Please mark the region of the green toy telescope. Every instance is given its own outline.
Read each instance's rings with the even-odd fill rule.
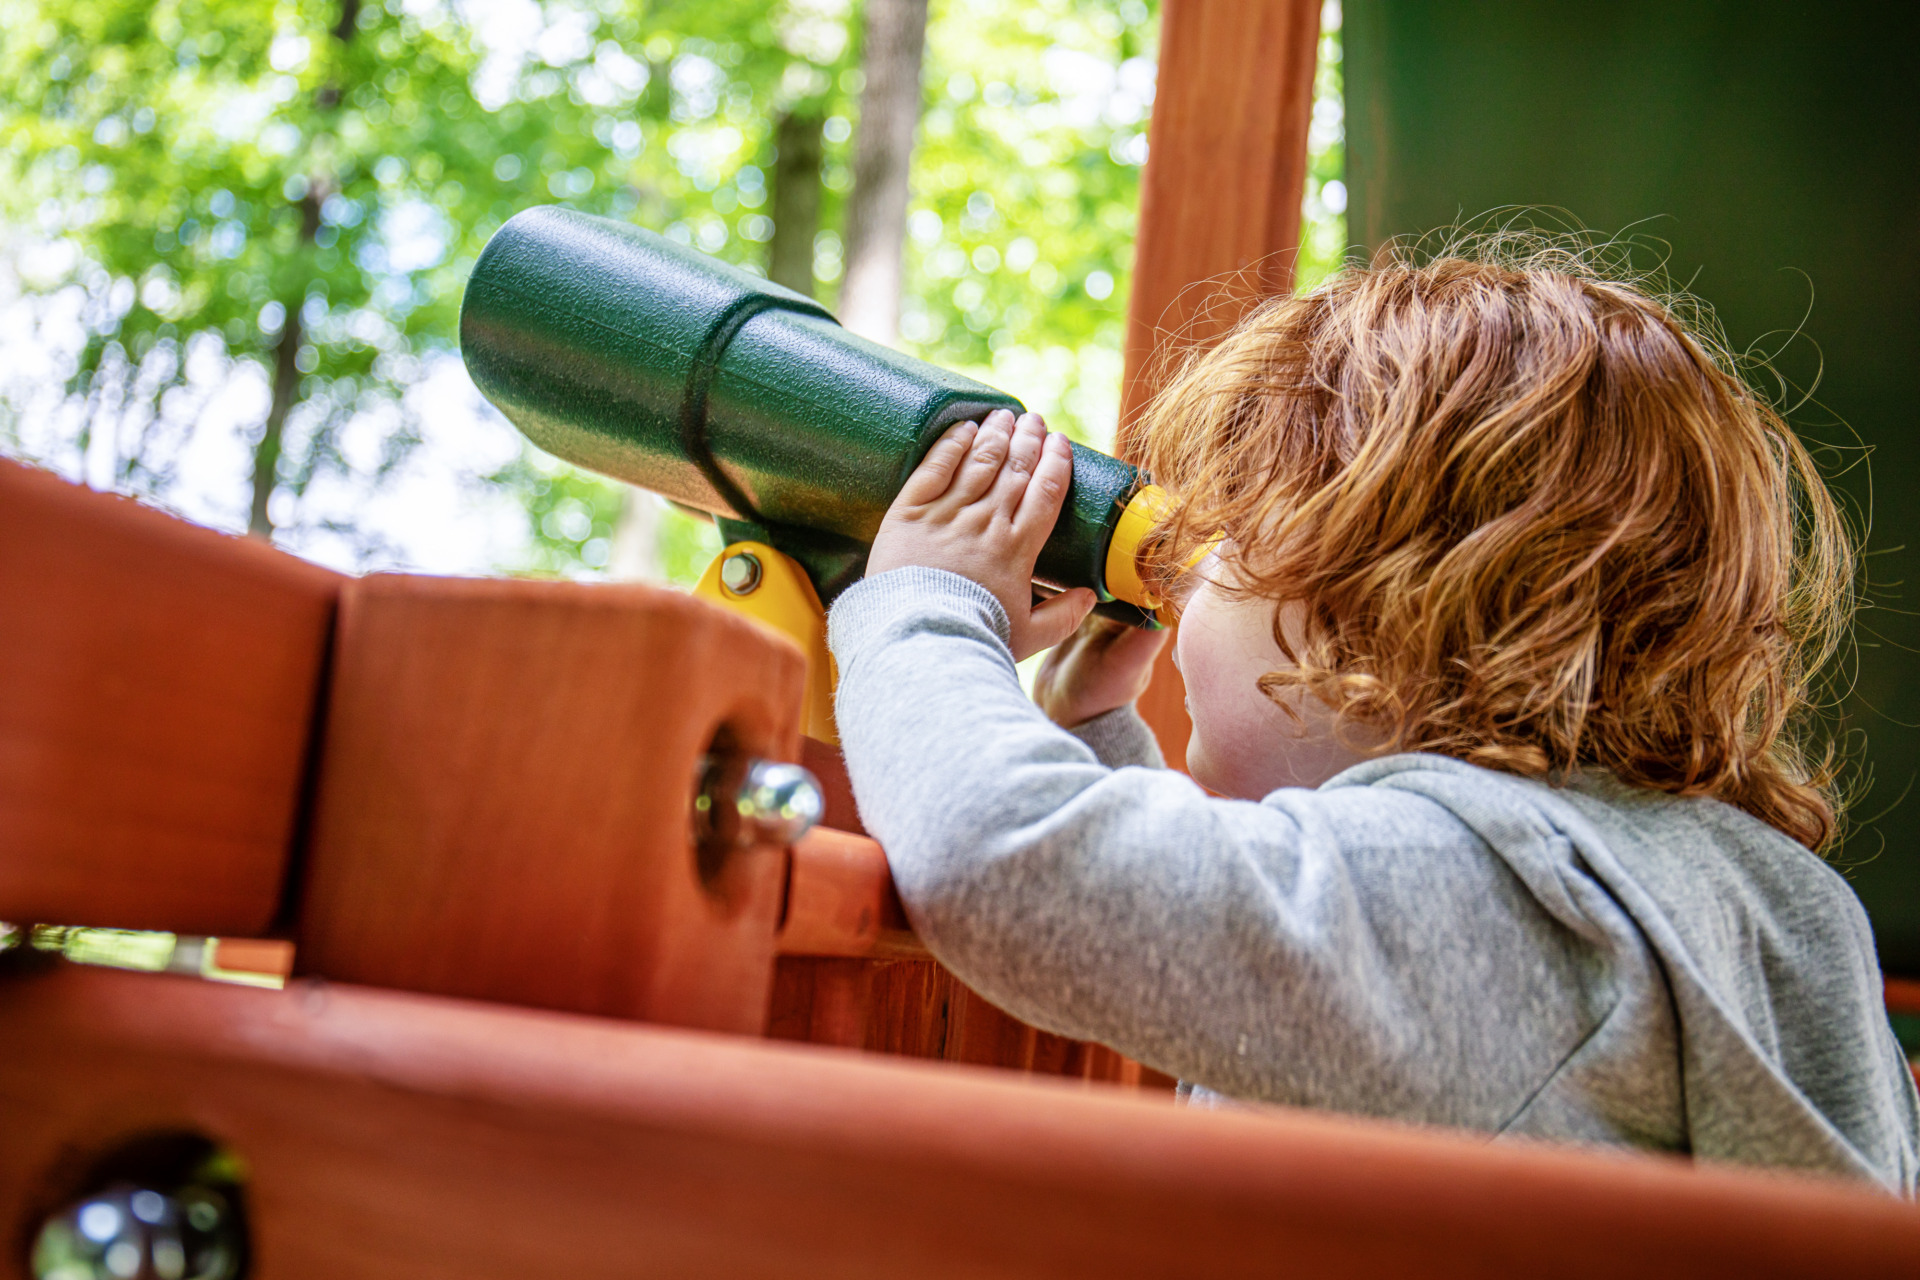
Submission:
[[[798,562],[825,604],[858,578],[885,510],[925,451],[949,425],[1003,408],[1023,412],[1015,397],[854,336],[812,300],[633,225],[544,206],[514,216],[490,239],[473,270],[460,317],[463,355],[476,384],[532,441],[562,458],[714,514],[727,543],[766,545]],[[1091,587],[1107,612],[1137,623],[1149,623],[1151,603],[1134,570],[1133,553],[1151,519],[1134,467],[1075,444],[1070,495],[1036,567],[1036,581],[1052,589]],[[1134,503],[1120,547],[1113,534]]]

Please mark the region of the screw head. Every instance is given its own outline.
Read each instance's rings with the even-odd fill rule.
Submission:
[[[720,580],[726,589],[736,595],[750,594],[759,585],[763,575],[762,567],[758,558],[750,553],[742,552],[729,555],[723,560],[720,571]]]

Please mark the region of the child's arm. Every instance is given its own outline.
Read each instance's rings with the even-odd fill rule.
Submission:
[[[1077,623],[1070,594],[1029,610],[1031,565],[1064,493],[1065,449],[1041,445],[1037,429],[993,423],[948,437],[910,483],[875,544],[869,578],[835,604],[831,640],[840,665],[839,727],[865,823],[887,849],[904,902],[927,944],[969,985],[1030,1022],[1100,1042],[1228,1093],[1498,1127],[1592,1026],[1580,965],[1557,926],[1469,830],[1421,796],[1367,789],[1280,793],[1262,804],[1214,800],[1177,773],[1104,767],[1086,743],[1052,725],[1021,692],[1012,661]],[[1482,953],[1523,959],[1497,981],[1458,960],[1463,935]],[[1035,488],[1050,502],[1020,520]],[[1514,1003],[1542,1012],[1514,1025]]]
[[[1089,744],[1102,764],[1116,768],[1132,764],[1157,769],[1165,764],[1154,734],[1132,707],[1146,690],[1168,633],[1133,627],[1090,614],[1078,630],[1048,653],[1034,684],[1034,701],[1049,718]]]
[[[1102,765],[1115,769],[1130,766],[1157,769],[1165,768],[1164,758],[1152,730],[1132,706],[1127,705],[1071,726],[1069,731],[1089,747]]]

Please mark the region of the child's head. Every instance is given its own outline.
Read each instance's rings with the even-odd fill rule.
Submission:
[[[1311,713],[1366,748],[1431,751],[1518,774],[1551,779],[1579,766],[1602,767],[1632,785],[1729,801],[1814,848],[1827,841],[1836,823],[1826,758],[1811,759],[1803,728],[1813,678],[1845,636],[1855,561],[1844,522],[1807,452],[1777,414],[1739,379],[1721,345],[1635,285],[1603,278],[1581,254],[1553,249],[1390,261],[1345,272],[1302,297],[1271,301],[1179,372],[1148,412],[1144,466],[1174,499],[1150,566],[1166,578],[1210,538],[1224,533],[1223,572],[1211,575],[1210,596],[1254,602],[1283,660],[1231,696]],[[1208,707],[1195,705],[1196,731],[1205,736]]]

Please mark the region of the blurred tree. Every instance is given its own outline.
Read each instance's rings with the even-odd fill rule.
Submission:
[[[814,108],[802,107],[783,112],[774,129],[774,185],[772,203],[773,229],[768,251],[768,273],[770,280],[808,296],[815,295],[814,246],[819,229],[824,155],[822,134],[824,121]]]
[[[1141,0],[1097,4],[1052,0],[1016,5],[999,0],[948,0],[935,6],[927,43],[927,104],[914,163],[901,335],[907,349],[1016,392],[1055,425],[1094,445],[1110,445],[1117,414],[1126,287],[1155,74],[1156,33],[1153,7]]]
[[[862,83],[853,167],[853,188],[847,206],[845,245],[845,279],[840,296],[840,318],[851,331],[886,345],[897,341],[902,287],[902,260],[909,189],[909,168],[922,105],[922,66],[928,18],[928,0],[866,0],[862,62]]]
[[[927,105],[914,165],[901,345],[1014,392],[1078,439],[1109,448],[1117,419],[1124,321],[1141,167],[1146,162],[1157,58],[1157,6],[1136,0],[1097,4],[1052,0],[948,0],[935,4],[927,45]],[[1343,115],[1340,74],[1340,5],[1330,0],[1324,7],[1297,286],[1309,287],[1341,263],[1347,250],[1342,173]]]
[[[167,396],[186,387],[191,355],[251,361],[269,374],[270,397],[252,436],[256,461],[248,524],[258,533],[293,515],[299,495],[328,468],[341,466],[339,432],[353,415],[393,408],[417,369],[416,340],[451,333],[459,297],[460,233],[510,194],[510,175],[496,169],[498,133],[479,124],[470,84],[478,59],[443,13],[421,18],[376,6],[248,3],[17,5],[4,55],[7,186],[13,213],[31,212],[40,233],[78,248],[70,280],[87,291],[87,338],[67,383],[81,407],[75,449],[106,458],[102,473],[118,486],[161,495],[191,422],[165,412]],[[392,424],[371,470],[392,467],[411,442],[404,418],[388,413]],[[507,131],[531,141],[539,125],[520,119]]]
[[[237,530],[253,512],[244,470],[262,475],[265,515],[282,545],[353,567],[410,562],[366,513],[420,438],[422,383],[450,363],[463,282],[484,239],[520,207],[558,200],[651,228],[833,299],[842,276],[857,74],[853,0],[471,0],[457,9],[444,0],[166,0],[0,1],[0,235],[27,293],[28,337],[57,358],[41,371],[0,372],[0,446],[107,486],[181,505],[181,462],[196,426],[224,404],[246,427],[230,497],[198,515]],[[1109,442],[1117,406],[1121,323],[1154,69],[1154,7],[1145,0],[934,0],[926,44],[922,125],[910,172],[901,346],[1014,390],[1082,440]],[[686,580],[713,544],[711,528],[528,449],[517,461],[478,468],[475,480],[527,512],[527,539],[502,568],[599,575],[620,558],[622,510],[655,527],[628,566]],[[1310,226],[1337,224],[1338,82],[1317,116]],[[1335,228],[1321,258],[1337,259],[1345,230]]]
[[[326,476],[376,486],[418,438],[405,399],[427,356],[453,347],[463,281],[484,239],[518,208],[555,199],[647,223],[721,256],[756,264],[772,228],[761,169],[766,106],[815,103],[834,88],[845,52],[844,10],[812,22],[797,4],[775,14],[744,0],[676,5],[536,8],[532,41],[493,46],[434,0],[249,0],[73,5],[13,2],[6,10],[0,93],[0,212],[35,234],[35,257],[66,251],[65,267],[37,284],[81,295],[86,339],[63,371],[70,430],[32,450],[104,484],[164,500],[192,425],[194,366],[253,376],[267,390],[249,436],[254,472],[246,524],[300,546],[316,515],[365,562],[382,558],[378,541],[326,514],[304,512],[301,499]],[[567,557],[548,537],[540,468],[520,465],[493,478],[526,491],[536,532],[532,568]],[[577,565],[595,538],[565,540]]]

